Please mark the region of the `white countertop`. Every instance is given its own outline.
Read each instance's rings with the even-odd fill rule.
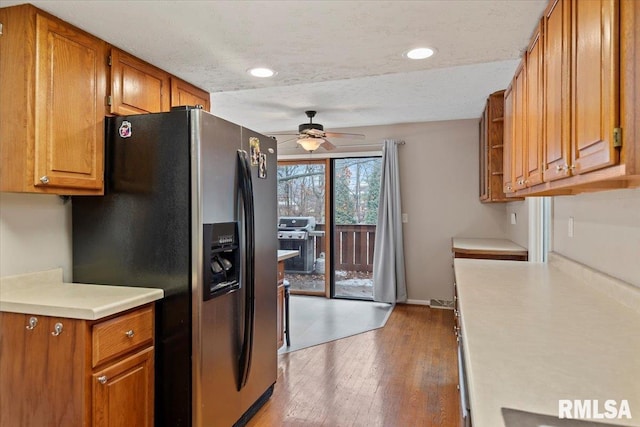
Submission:
[[[71,283],[62,283],[62,269],[55,269],[42,272],[0,278],[0,311],[91,320],[97,320],[163,298],[163,293],[162,289],[117,286],[90,285]]]
[[[287,259],[292,258],[299,255],[299,251],[297,250],[278,250],[278,262],[283,261]]]
[[[525,255],[528,253],[527,249],[507,239],[477,238],[452,238],[452,246],[454,250],[462,252],[484,253],[493,254],[502,254]]]
[[[633,419],[599,420],[610,424],[640,426],[640,311],[630,307],[636,304],[640,290],[629,285],[617,294],[636,300],[628,306],[601,291],[591,283],[591,275],[575,276],[553,264],[467,259],[454,259],[470,398],[473,427],[504,427],[500,407],[558,416],[558,399],[599,399],[601,409],[606,399],[628,400]]]

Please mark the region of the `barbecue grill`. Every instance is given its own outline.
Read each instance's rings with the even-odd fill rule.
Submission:
[[[313,233],[315,229],[316,222],[314,217],[280,217],[278,221],[278,231],[279,249],[284,250],[298,250],[300,255],[285,260],[285,272],[309,274],[313,272],[314,268],[314,246]]]

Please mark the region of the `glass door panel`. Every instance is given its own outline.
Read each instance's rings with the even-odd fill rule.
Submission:
[[[373,299],[373,256],[380,189],[381,158],[377,157],[334,159],[333,187],[334,249],[333,253],[335,270],[333,275],[334,281],[333,295],[337,297],[357,299]]]
[[[278,163],[278,184],[279,250],[299,250],[299,256],[285,260],[285,280],[289,280],[291,293],[317,295],[326,296],[326,270],[329,266],[325,259],[327,244],[325,237],[326,211],[326,160],[317,161],[282,161]],[[297,230],[298,225],[314,223],[314,225]],[[286,232],[281,226],[286,225]]]

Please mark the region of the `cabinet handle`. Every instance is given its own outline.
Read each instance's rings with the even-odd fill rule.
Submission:
[[[33,330],[36,326],[38,322],[38,319],[35,317],[30,317],[29,321],[29,325],[26,326],[26,329],[29,330]]]
[[[41,183],[46,185],[47,184],[50,182],[49,177],[45,175],[40,178]]]
[[[59,336],[62,332],[63,328],[63,324],[59,322],[54,325],[54,331],[50,333],[54,336]]]
[[[129,330],[124,334],[129,338],[133,338],[134,336],[134,332],[133,330]]]
[[[107,378],[104,374],[103,376],[101,376],[97,378],[99,383],[104,384],[108,383],[107,382]]]

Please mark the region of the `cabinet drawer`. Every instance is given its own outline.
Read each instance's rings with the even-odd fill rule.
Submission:
[[[151,306],[97,324],[93,326],[92,341],[92,366],[94,367],[105,361],[122,355],[140,347],[146,344],[151,344],[153,340],[153,314]]]

